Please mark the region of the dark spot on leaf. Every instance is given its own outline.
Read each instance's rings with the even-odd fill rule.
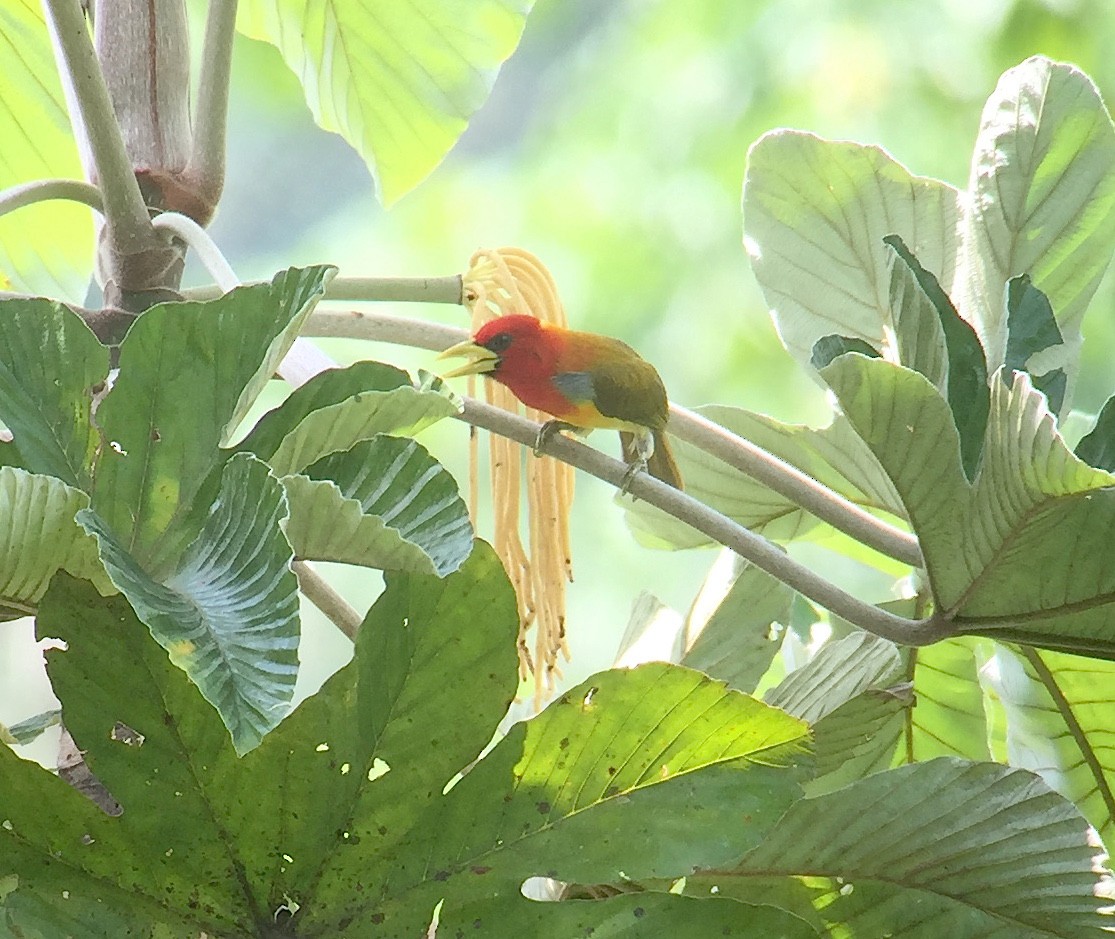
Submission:
[[[563,737],[559,743],[559,748],[563,750],[570,746],[570,741],[568,737]]]
[[[637,907],[632,910],[634,918],[642,918],[645,914],[645,909],[641,907]]]
[[[613,775],[617,772],[617,768],[613,766],[608,766],[607,771],[608,775]]]
[[[370,917],[370,921],[374,924],[381,924],[384,920],[385,916],[381,913],[375,913]]]
[[[604,796],[607,797],[611,797],[615,795],[620,791],[619,787],[614,786],[610,786],[605,789]]]
[[[158,442],[161,440],[161,436],[157,428],[153,427],[151,429],[151,442]]]
[[[490,866],[474,866],[470,868],[472,872],[477,875],[482,875],[490,872],[491,868]]]
[[[546,801],[540,801],[537,805],[537,809],[539,813],[544,815],[549,814],[552,808],[551,804]]]
[[[479,918],[473,921],[473,928],[479,930],[482,926],[482,920]]]
[[[378,829],[378,833],[382,836],[386,835],[388,831],[387,827],[381,825]]]
[[[449,872],[445,870],[440,870],[434,873],[433,879],[439,882],[446,881],[449,877]]]

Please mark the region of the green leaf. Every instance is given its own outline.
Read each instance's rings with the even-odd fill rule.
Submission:
[[[499,898],[444,911],[439,921],[439,933],[468,935],[472,931],[494,936],[590,936],[595,939],[703,939],[710,936],[744,939],[812,939],[819,934],[805,921],[774,907],[720,900],[698,899],[647,892],[588,901],[578,900],[557,903],[523,902],[521,898]]]
[[[1007,312],[1007,340],[1003,376],[1007,381],[1010,371],[1031,371],[1028,365],[1032,357],[1053,348],[1063,348],[1063,338],[1047,297],[1033,286],[1029,275],[1023,274],[1008,281],[1006,294]],[[1067,376],[1064,369],[1058,368],[1033,377],[1034,387],[1046,394],[1051,412],[1056,414],[1061,412],[1067,388]]]
[[[762,414],[723,405],[709,405],[697,408],[698,413],[797,468],[814,479],[860,505],[878,508],[903,516],[904,510],[894,487],[862,439],[840,415],[828,427],[817,429],[781,422]],[[817,525],[817,520],[787,498],[774,492],[757,480],[699,449],[680,440],[675,441],[675,454],[685,478],[687,493],[747,527],[775,540],[788,540],[805,535]],[[655,547],[685,548],[709,544],[709,538],[643,502],[639,501],[626,505],[628,523],[640,542]]]
[[[49,474],[76,488],[89,489],[89,471],[100,442],[91,417],[95,390],[101,387],[109,372],[109,354],[76,313],[59,303],[39,299],[13,299],[0,302],[0,418],[12,432],[22,467],[32,472]]]
[[[61,719],[61,710],[54,709],[39,714],[6,728],[0,728],[0,732],[5,731],[10,738],[10,742],[16,745],[25,745],[34,741],[44,732],[51,727],[60,725]]]
[[[986,428],[989,405],[987,366],[980,341],[972,327],[961,318],[934,275],[925,269],[897,235],[888,235],[883,240],[897,255],[898,260],[892,267],[891,290],[894,294],[894,279],[903,267],[928,300],[938,317],[945,344],[947,365],[946,397],[959,435],[962,460],[968,480],[974,478],[979,462]],[[930,381],[937,384],[933,375],[926,374]]]
[[[1115,396],[1107,400],[1096,419],[1092,430],[1080,440],[1075,449],[1075,455],[1084,462],[1096,468],[1110,472],[1115,472]]]
[[[687,631],[688,647],[680,662],[725,682],[730,688],[751,693],[781,647],[781,633],[772,635],[773,623],[787,624],[794,593],[787,586],[759,569],[737,558],[732,585],[706,621],[699,623],[690,618]]]
[[[826,368],[823,375],[840,400],[842,410],[882,464],[902,498],[922,548],[936,608],[960,632],[1115,658],[1115,636],[1110,627],[1110,605],[1115,596],[1115,560],[1106,549],[1115,516],[1115,477],[1086,465],[1069,452],[1040,393],[1034,391],[1026,373],[1016,373],[1011,388],[994,381],[983,463],[974,485],[969,486],[960,474],[957,437],[945,402],[923,376],[877,360],[847,355]]]
[[[1036,55],[1003,74],[984,108],[972,161],[969,189],[970,212],[965,213],[962,230],[963,277],[957,281],[962,290],[958,305],[968,320],[978,325],[992,370],[1004,361],[1007,336],[1003,295],[1009,279],[1029,273],[1035,286],[1048,297],[1074,358],[1078,355],[1081,319],[1107,267],[1115,234],[1115,129],[1093,82],[1077,68]],[[1071,377],[1076,361],[1065,364]]]
[[[990,671],[993,684],[1007,711],[1007,745],[1010,762],[1040,774],[1048,785],[1076,804],[1107,845],[1115,844],[1115,754],[1110,745],[1111,728],[1115,725],[1115,701],[1096,690],[1111,688],[1115,673],[1115,663],[1028,648],[998,647],[994,662],[998,667]]]
[[[880,148],[825,140],[803,132],[780,130],[765,134],[750,150],[743,196],[744,240],[753,268],[786,348],[801,362],[808,365],[817,339],[833,334],[860,340],[877,349],[885,349],[893,325],[889,300],[888,251],[882,239],[893,232],[903,237],[924,265],[947,284],[952,282],[956,252],[957,190],[937,180],[915,177]]]
[[[345,369],[328,369],[293,391],[281,406],[265,414],[249,436],[235,449],[252,452],[270,464],[276,474],[282,476],[297,473],[326,454],[349,449],[353,444],[379,434],[412,435],[441,419],[459,413],[459,399],[439,380],[436,387],[417,388],[405,371],[376,362],[359,362]]]
[[[92,505],[123,545],[156,578],[172,568],[200,526],[200,518],[212,500],[218,468],[226,458],[218,448],[235,429],[293,341],[336,269],[321,266],[279,273],[270,284],[244,285],[211,302],[167,303],[151,308],[132,325],[120,348],[120,372],[112,390],[98,410],[97,419],[106,441],[97,464]]]
[[[334,561],[386,569],[443,575],[457,569],[472,549],[472,529],[467,509],[459,495],[455,478],[413,440],[382,435],[360,442],[343,453],[332,453],[306,468],[305,474],[283,477],[291,508],[291,517],[285,528],[298,557]]]
[[[880,358],[880,352],[872,345],[862,339],[852,338],[836,335],[829,335],[817,340],[813,347],[810,359],[810,363],[814,368],[819,370],[827,365],[837,356],[850,353],[855,353],[874,358]]]
[[[724,896],[776,904],[826,927],[832,935],[889,936],[905,939],[1073,939],[1105,935],[1112,918],[1099,913],[1110,890],[1099,867],[1101,853],[1087,823],[1076,808],[1027,771],[990,764],[943,758],[872,775],[837,791],[794,803],[763,843],[731,870],[718,870],[713,878],[688,878],[687,890],[698,894],[713,882]]]
[[[957,756],[972,760],[985,760],[990,758],[985,694],[981,685],[976,651],[981,644],[980,640],[963,638],[947,640],[924,647],[905,651],[907,675],[912,684],[916,704],[906,715],[901,744],[897,756],[898,762],[926,761],[939,756]]]
[[[238,26],[246,35],[273,43],[303,85],[307,102],[319,126],[342,135],[362,156],[374,178],[382,201],[389,206],[419,183],[434,169],[467,126],[468,118],[485,102],[499,68],[517,46],[532,0],[370,0],[359,4],[332,3],[324,5],[303,0],[249,0],[241,5]]]
[[[17,618],[31,613],[46,590],[52,576],[60,569],[96,583],[106,592],[111,591],[95,542],[75,522],[75,514],[88,506],[88,496],[50,476],[34,475],[9,467],[0,467],[0,620]]]
[[[0,16],[0,61],[4,61],[3,82],[0,91],[0,138],[3,142],[3,159],[0,163],[0,190],[41,179],[83,179],[83,175],[42,7],[33,0],[10,0]],[[40,202],[0,218],[0,290],[6,273],[18,290],[80,303],[87,292],[92,266],[94,243],[92,210],[73,202],[56,201]]]
[[[222,717],[240,754],[250,751],[284,716],[292,696],[297,670],[297,650],[300,628],[296,577],[290,569],[293,553],[279,526],[288,514],[284,491],[264,463],[247,454],[233,456],[222,473],[219,492],[202,529],[170,575],[160,580],[149,575],[93,510],[82,510],[77,520],[98,540],[102,559],[114,584],[120,589],[174,664],[184,670]]]

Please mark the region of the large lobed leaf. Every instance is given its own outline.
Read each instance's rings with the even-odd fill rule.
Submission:
[[[171,661],[185,671],[220,714],[239,753],[250,751],[284,717],[295,687],[300,626],[296,578],[290,567],[294,555],[279,525],[288,513],[284,490],[262,462],[247,454],[233,456],[223,471],[217,496],[202,529],[168,576],[160,580],[151,577],[96,512],[86,509],[78,514],[78,521],[97,539],[108,574],[159,643],[169,652]]]
[[[309,107],[322,128],[340,133],[363,157],[375,179],[381,200],[390,205],[422,181],[439,163],[467,125],[468,118],[484,103],[500,65],[516,48],[533,0],[369,0],[359,3],[299,0],[249,0],[242,4],[237,26],[249,36],[273,43],[302,84]]]
[[[957,432],[946,402],[923,376],[879,360],[848,354],[823,370],[845,414],[893,480],[920,542],[935,603],[960,631],[1115,658],[1115,633],[1110,624],[1115,585],[1115,561],[1106,547],[1115,517],[1115,476],[1088,466],[1071,453],[1057,432],[1043,395],[1034,390],[1026,373],[1016,373],[1012,383],[992,382],[988,427],[979,474],[971,486],[961,472]]]
[[[158,577],[170,570],[198,530],[215,492],[215,473],[226,457],[218,448],[235,429],[293,341],[336,269],[323,266],[282,272],[270,283],[240,287],[211,302],[165,303],[152,308],[135,322],[120,346],[120,375],[96,415],[105,440],[95,471],[92,505],[127,550],[134,554],[148,573]]]
[[[1080,812],[1027,771],[990,764],[942,758],[873,775],[837,791],[795,803],[763,842],[732,869],[687,881],[687,890],[705,894],[714,885],[720,894],[777,904],[839,935],[885,936],[901,939],[1068,939],[1106,935],[1112,919],[1099,911],[1110,902],[1111,885],[1098,866],[1103,854]]]
[[[744,243],[785,347],[804,365],[809,365],[815,342],[832,333],[862,341],[882,350],[893,327],[890,303],[889,253],[882,238],[897,233],[926,267],[943,283],[951,284],[954,272],[959,192],[941,181],[914,176],[881,149],[847,142],[835,142],[797,131],[779,130],[764,135],[750,150],[743,197]]]
[[[0,162],[0,190],[41,179],[81,179],[83,176],[42,6],[37,0],[6,0],[0,13],[0,60],[4,63],[0,94],[0,138],[3,142],[3,158]],[[19,290],[80,303],[87,291],[93,258],[93,213],[88,207],[57,200],[22,208],[0,219],[0,285],[6,273]]]
[[[1003,363],[1007,340],[1003,295],[1009,279],[1026,273],[1049,299],[1067,343],[1075,351],[1079,349],[1081,319],[1110,261],[1115,233],[1115,129],[1093,82],[1075,67],[1036,55],[1003,74],[984,108],[971,166],[969,204],[961,231],[962,259],[954,292],[963,315],[980,329],[991,370]]]

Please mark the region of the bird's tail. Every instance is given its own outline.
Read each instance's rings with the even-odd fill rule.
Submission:
[[[646,468],[649,473],[660,480],[680,490],[684,489],[682,477],[664,431],[657,430],[653,432],[653,451],[646,459]],[[632,463],[642,458],[636,434],[620,431],[622,453],[625,462]]]

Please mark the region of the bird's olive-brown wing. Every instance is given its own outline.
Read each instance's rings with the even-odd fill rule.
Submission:
[[[668,416],[668,403],[666,391],[659,375],[654,367],[641,358],[632,357],[629,359],[595,366],[591,372],[594,404],[602,414],[658,430],[665,426]]]

